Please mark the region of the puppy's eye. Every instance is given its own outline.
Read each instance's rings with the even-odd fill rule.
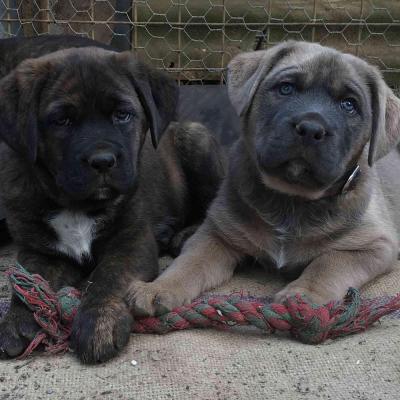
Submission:
[[[113,115],[112,113],[112,118],[114,123],[121,124],[129,122],[132,118],[133,114],[131,112],[125,111],[114,111]]]
[[[70,118],[66,117],[59,117],[54,120],[53,123],[58,126],[67,126],[71,125],[71,121]]]
[[[284,96],[290,95],[294,92],[295,88],[293,84],[286,82],[280,84],[278,90],[281,95],[286,95]]]
[[[354,99],[350,98],[346,98],[346,99],[341,100],[340,105],[341,109],[350,114],[354,114],[356,111],[356,102]]]

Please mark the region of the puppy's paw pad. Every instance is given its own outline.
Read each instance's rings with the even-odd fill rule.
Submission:
[[[75,318],[71,338],[71,346],[76,352],[81,361],[85,363],[94,363],[107,361],[117,355],[120,350],[127,344],[130,334],[132,322],[132,317],[124,302],[120,301],[113,301],[108,304],[104,304],[87,308],[84,305],[79,311]]]

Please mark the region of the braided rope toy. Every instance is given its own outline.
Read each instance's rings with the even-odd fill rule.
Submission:
[[[132,332],[141,333],[165,333],[176,330],[211,327],[227,329],[233,326],[252,325],[267,333],[278,331],[287,331],[296,339],[309,344],[317,344],[329,339],[364,331],[383,316],[400,309],[400,293],[383,301],[379,299],[362,299],[358,290],[350,288],[343,302],[331,302],[323,306],[312,304],[299,294],[285,300],[282,304],[266,303],[257,299],[247,300],[240,296],[218,296],[196,301],[189,305],[180,307],[159,317],[136,318],[132,327]],[[13,291],[26,306],[33,312],[36,321],[42,328],[20,357],[24,358],[42,343],[45,347],[45,351],[52,353],[64,352],[68,350],[68,341],[71,333],[73,320],[80,303],[80,291],[71,287],[66,287],[55,293],[41,276],[30,273],[17,263],[17,267],[7,271]]]

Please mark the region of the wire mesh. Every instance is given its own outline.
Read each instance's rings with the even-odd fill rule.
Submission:
[[[122,50],[132,49],[143,60],[172,74],[182,83],[224,82],[224,71],[228,62],[237,53],[249,50],[267,48],[283,40],[292,39],[313,41],[355,54],[378,66],[392,85],[398,86],[400,81],[400,1],[394,0],[187,0],[0,0],[0,37],[31,36],[52,33],[70,33],[83,35],[114,46]]]

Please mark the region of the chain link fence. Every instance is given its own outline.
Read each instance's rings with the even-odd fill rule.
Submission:
[[[84,35],[123,50],[131,49],[143,60],[174,75],[180,83],[224,83],[224,71],[228,62],[237,52],[266,48],[286,39],[308,40],[337,48],[344,51],[353,53],[380,67],[388,82],[395,87],[400,86],[400,0],[179,0],[0,0],[0,37],[31,36],[52,33],[68,33]]]

